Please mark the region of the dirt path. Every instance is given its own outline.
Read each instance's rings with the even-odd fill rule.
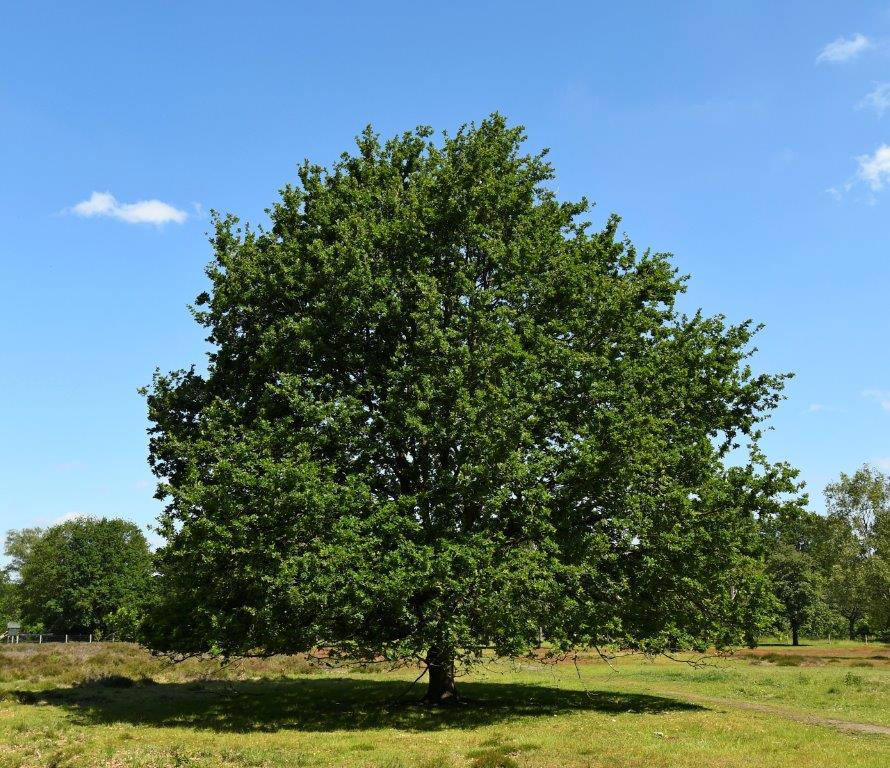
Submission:
[[[687,692],[636,684],[627,685],[629,681],[624,681],[620,690],[627,690],[630,686],[635,692],[658,696],[665,696],[701,705],[709,704],[731,709],[738,709],[774,715],[789,720],[805,724],[832,728],[845,732],[890,736],[890,726],[857,722],[821,716],[817,714],[757,702],[708,696]],[[534,670],[533,666],[525,669]]]
[[[890,735],[890,726],[879,725],[870,723],[861,723],[825,717],[800,711],[753,702],[696,695],[687,692],[653,689],[652,694],[665,695],[699,704],[712,704],[731,709],[741,709],[776,715],[786,719],[806,724],[834,728],[845,732]]]

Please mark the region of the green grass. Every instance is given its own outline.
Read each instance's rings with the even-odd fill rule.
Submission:
[[[885,766],[890,764],[890,735],[845,732],[815,721],[821,717],[859,723],[890,724],[890,661],[874,657],[889,654],[887,647],[845,646],[759,649],[757,655],[715,660],[700,668],[670,660],[620,659],[611,667],[590,658],[579,664],[491,663],[458,682],[469,704],[439,711],[414,704],[422,692],[419,686],[403,698],[414,669],[388,673],[315,668],[301,658],[281,657],[226,666],[194,661],[172,667],[129,645],[96,645],[0,648],[0,768],[118,766],[370,766],[394,768],[524,768],[528,767],[627,768],[631,766],[797,766]],[[855,666],[866,659],[873,667]]]
[[[724,660],[714,660],[700,668],[690,668],[661,661],[647,664],[634,661],[616,665],[617,673],[598,667],[585,669],[584,678],[589,684],[610,689],[658,691],[662,693],[712,697],[791,708],[797,712],[825,717],[890,726],[890,666],[887,662],[871,661],[866,669],[862,667],[863,661],[855,658],[832,664],[827,659],[801,658],[792,653],[790,663],[780,654],[768,654],[764,660],[743,657]]]

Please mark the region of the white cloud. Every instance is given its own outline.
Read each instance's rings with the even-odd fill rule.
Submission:
[[[863,391],[863,396],[876,402],[880,405],[883,410],[890,411],[890,391],[871,389]]]
[[[890,472],[890,456],[875,459],[873,463],[880,469],[886,472]]]
[[[856,158],[859,165],[858,174],[859,179],[869,184],[873,191],[879,191],[890,178],[890,146],[883,144],[871,155],[862,155]]]
[[[876,82],[872,91],[867,94],[858,105],[859,109],[867,108],[876,112],[881,117],[890,107],[890,82]]]
[[[843,409],[835,406],[822,403],[811,403],[808,408],[808,412],[813,413],[832,413],[843,412]]]
[[[94,191],[89,199],[76,204],[71,210],[76,216],[89,217],[101,216],[114,218],[129,223],[144,223],[160,225],[170,222],[181,223],[185,221],[188,216],[186,212],[156,199],[140,201],[133,203],[121,203],[109,192],[100,193]]]
[[[841,62],[849,60],[857,56],[865,50],[872,46],[872,42],[865,36],[860,33],[856,33],[851,38],[840,37],[829,43],[821,50],[816,59],[816,63],[827,62]]]

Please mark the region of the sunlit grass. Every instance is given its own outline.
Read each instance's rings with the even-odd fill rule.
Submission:
[[[282,657],[227,666],[193,661],[173,668],[129,645],[10,648],[0,650],[0,767],[71,766],[355,766],[451,768],[690,766],[799,766],[885,766],[890,764],[890,736],[842,732],[833,727],[794,720],[802,714],[878,724],[890,722],[890,661],[868,658],[873,667],[851,666],[865,658],[858,650],[832,662],[809,646],[805,660],[782,667],[781,656],[802,650],[760,649],[775,656],[713,660],[701,668],[662,659],[652,662],[636,657],[614,661],[614,670],[598,660],[582,659],[580,664],[492,663],[459,681],[460,690],[470,701],[466,706],[434,711],[418,705],[419,687],[404,695],[415,670],[380,673],[319,670],[302,659]],[[770,708],[767,712],[738,708],[747,703]],[[874,657],[888,649],[872,647]]]

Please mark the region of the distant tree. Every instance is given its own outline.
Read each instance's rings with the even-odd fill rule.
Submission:
[[[152,558],[145,537],[134,523],[118,519],[80,517],[49,528],[30,547],[20,566],[19,594],[22,617],[25,621],[49,631],[73,633],[108,632],[113,616],[123,608],[131,608],[141,603],[149,586]]]
[[[730,476],[737,472],[745,472],[747,480],[739,486],[743,493],[752,494],[761,500],[757,510],[757,536],[756,557],[749,566],[749,572],[753,577],[744,593],[744,643],[750,647],[757,646],[759,637],[774,630],[784,613],[784,607],[774,592],[769,577],[764,578],[767,564],[774,553],[790,549],[805,551],[811,548],[816,515],[806,510],[808,498],[803,491],[803,483],[799,482],[797,470],[784,463],[769,465],[763,456],[756,454],[755,459],[762,471],[752,474],[750,465],[747,469],[734,468],[729,471]]]
[[[847,552],[846,554],[842,553],[829,573],[825,582],[825,596],[827,601],[847,622],[849,639],[854,639],[856,625],[867,615],[873,595],[873,563],[859,554]]]
[[[10,559],[5,571],[14,579],[19,577],[24,563],[30,554],[34,546],[43,537],[44,529],[37,527],[33,527],[7,531],[4,548],[4,554]]]
[[[773,631],[783,610],[783,606],[773,592],[769,579],[762,577],[763,573],[762,568],[758,567],[756,571],[757,576],[747,590],[740,592],[739,599],[743,606],[740,614],[742,629],[742,641],[748,648],[753,648],[758,645],[760,637]]]
[[[825,497],[829,516],[846,522],[858,544],[862,555],[867,556],[874,552],[880,532],[890,526],[890,478],[870,465],[864,465],[852,475],[841,473],[839,480],[826,486]]]
[[[321,644],[358,658],[424,659],[429,673],[428,702],[453,699],[455,665],[478,659],[486,646],[511,657],[537,646],[540,628],[556,650],[610,643],[653,651],[739,642],[754,605],[749,598],[759,580],[755,518],[772,499],[755,456],[748,468],[728,471],[722,460],[741,443],[757,447],[760,423],[779,400],[784,377],[753,373],[748,363],[755,326],[678,312],[674,303],[685,285],[665,254],[638,253],[612,216],[602,231],[590,231],[587,202],[561,203],[547,185],[554,173],[542,156],[523,153],[524,134],[497,115],[435,143],[425,127],[382,143],[369,128],[330,171],[307,162],[270,210],[268,230],[241,229],[234,217],[216,218],[210,292],[198,296],[196,314],[212,345],[209,370],[158,374],[148,394],[152,462],[167,509],[160,522],[167,543],[159,554],[162,599],[148,625],[156,649],[234,654],[307,651]]]
[[[800,630],[812,617],[819,606],[820,594],[819,578],[810,555],[788,546],[783,546],[769,557],[767,569],[775,594],[782,606],[782,615],[786,619],[792,635],[792,645],[799,645]]]
[[[16,584],[5,570],[0,570],[0,635],[5,631],[7,622],[19,619],[18,597]]]
[[[0,632],[5,631],[5,622],[21,619],[20,596],[20,587],[19,582],[22,565],[29,555],[34,545],[42,536],[44,532],[41,528],[34,527],[18,530],[11,530],[7,532],[4,544],[4,554],[8,559],[8,563],[0,572],[0,623]]]
[[[847,621],[850,640],[860,634],[856,628],[863,622],[869,623],[869,613],[874,613],[876,618],[884,613],[881,604],[882,584],[886,571],[886,533],[890,528],[890,478],[873,467],[865,465],[851,475],[841,473],[839,480],[826,486],[825,493],[828,516],[826,524],[832,531],[829,541],[833,560],[827,580],[827,600]]]
[[[817,572],[819,579],[817,599],[806,622],[802,626],[800,630],[801,634],[813,638],[841,638],[846,636],[848,629],[848,621],[838,613],[832,605],[827,602],[824,592],[825,587],[821,575]]]
[[[885,642],[890,642],[890,558],[884,555],[878,555],[873,561],[870,574],[871,578],[869,585],[869,612],[877,632],[879,633]]]

